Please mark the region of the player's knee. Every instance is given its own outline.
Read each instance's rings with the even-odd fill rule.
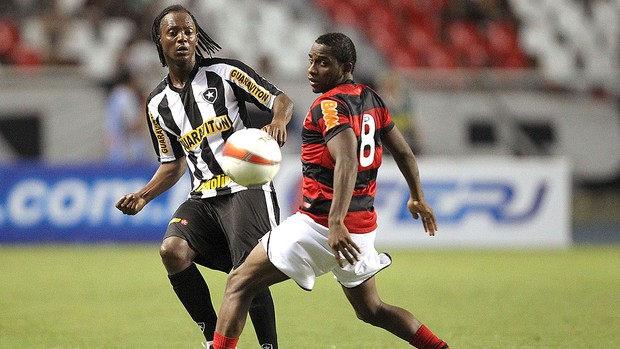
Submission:
[[[238,270],[235,270],[229,274],[227,282],[226,291],[232,293],[237,294],[247,290],[245,279],[242,274],[240,274]]]
[[[187,250],[188,248],[186,241],[183,245],[184,240],[181,242],[175,240],[177,239],[167,239],[163,241],[160,247],[160,256],[164,265],[169,272],[179,272],[191,264],[191,260],[190,255]]]
[[[369,305],[361,309],[356,309],[356,315],[358,319],[366,323],[376,326],[380,324],[381,315],[381,311],[382,305],[380,304],[375,304],[373,305]]]
[[[369,312],[357,311],[356,310],[356,315],[358,319],[366,323],[370,323],[372,317],[370,313]]]
[[[247,275],[238,269],[237,269],[229,274],[226,287],[226,293],[231,296],[244,298],[248,298],[253,297],[258,292],[252,287],[251,278]]]

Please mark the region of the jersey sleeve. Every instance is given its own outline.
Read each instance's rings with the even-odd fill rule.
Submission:
[[[273,108],[275,97],[283,92],[268,80],[256,72],[254,69],[240,61],[232,59],[228,59],[224,61],[230,66],[226,78],[232,86],[238,99],[244,101],[252,103],[262,110],[267,111]]]
[[[374,109],[379,114],[378,118],[379,122],[379,129],[382,136],[386,134],[396,126],[387,107],[381,97],[373,90],[371,90],[373,95],[377,102],[378,107]]]
[[[313,121],[318,129],[322,134],[326,142],[345,129],[351,128],[350,112],[347,106],[341,101],[337,99],[327,98],[318,100],[311,112]]]
[[[147,121],[153,146],[159,162],[164,163],[171,162],[176,160],[184,155],[181,144],[178,141],[176,136],[165,130],[161,127],[159,118],[158,118],[149,110],[147,105]]]

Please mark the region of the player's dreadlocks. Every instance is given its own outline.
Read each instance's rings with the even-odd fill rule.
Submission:
[[[325,45],[331,48],[334,56],[340,63],[352,63],[352,68],[351,73],[354,70],[356,62],[356,50],[354,45],[352,41],[349,37],[344,34],[340,33],[329,33],[319,36],[315,41],[316,43]]]
[[[163,67],[167,66],[161,45],[159,41],[161,36],[160,29],[161,21],[163,17],[172,12],[186,12],[192,19],[197,30],[197,37],[198,43],[196,53],[202,58],[210,57],[221,48],[200,26],[191,12],[181,5],[171,5],[164,9],[154,20],[152,25],[151,36],[157,48],[160,61]]]

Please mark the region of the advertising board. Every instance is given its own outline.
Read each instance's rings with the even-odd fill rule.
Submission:
[[[375,205],[379,218],[378,246],[413,247],[562,247],[570,244],[570,165],[564,158],[516,158],[508,157],[468,158],[440,158],[418,159],[426,199],[433,209],[438,220],[439,229],[437,235],[431,238],[426,235],[420,222],[412,219],[406,208],[408,189],[393,160],[387,156],[380,171]],[[174,210],[187,196],[190,184],[189,178],[183,177],[177,185],[150,203],[137,216],[126,216],[115,209],[114,203],[124,194],[136,191],[147,183],[156,169],[154,165],[121,166],[108,164],[46,165],[39,163],[0,165],[0,243],[85,242],[126,242],[159,241]],[[300,203],[300,163],[291,156],[287,156],[275,181],[283,218],[292,213]]]

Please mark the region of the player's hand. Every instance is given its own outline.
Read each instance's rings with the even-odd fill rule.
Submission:
[[[358,253],[361,253],[361,249],[357,245],[351,238],[350,233],[344,225],[330,225],[328,236],[328,243],[331,248],[340,267],[343,268],[345,263],[343,257],[351,265],[355,264],[359,259]]]
[[[437,224],[436,219],[432,210],[430,206],[424,201],[419,200],[415,200],[410,198],[408,201],[407,206],[414,219],[417,219],[421,217],[425,232],[427,232],[429,236],[434,236],[437,229]]]
[[[284,145],[287,139],[286,124],[282,122],[274,121],[266,125],[261,129],[266,132],[270,135],[276,140],[280,147]]]
[[[134,215],[141,211],[147,203],[147,201],[136,193],[131,194],[127,194],[121,197],[115,205],[115,207],[125,214],[130,215]]]

